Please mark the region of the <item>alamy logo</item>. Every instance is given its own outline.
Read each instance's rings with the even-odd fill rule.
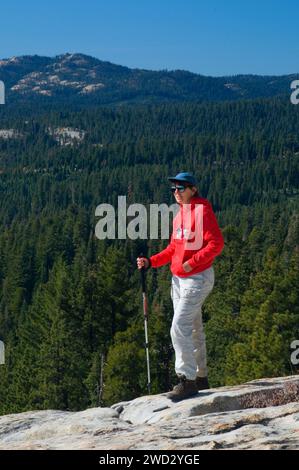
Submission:
[[[3,342],[4,341],[0,341],[0,365],[3,364],[1,365],[5,364],[5,346]]]
[[[141,239],[169,239],[170,233],[170,216],[174,216],[173,223],[173,237],[184,241],[186,249],[193,250],[199,250],[203,244],[203,204],[196,204],[191,207],[191,204],[184,204],[179,211],[177,203],[169,206],[166,204],[150,204],[149,210],[143,205],[138,203],[132,204],[127,207],[126,196],[118,196],[118,205],[117,210],[111,205],[105,203],[98,205],[95,211],[95,215],[101,219],[96,223],[95,234],[98,239],[124,239],[128,238],[132,240]],[[127,218],[131,219],[127,224]]]
[[[294,365],[299,365],[299,340],[295,340],[291,342],[290,348],[294,350],[292,354],[291,355],[291,363]]]
[[[0,80],[0,104],[5,104],[5,87],[4,82]]]
[[[291,95],[290,99],[292,104],[293,104],[297,105],[299,102],[299,80],[294,80],[293,82],[292,80],[290,87],[294,90]]]

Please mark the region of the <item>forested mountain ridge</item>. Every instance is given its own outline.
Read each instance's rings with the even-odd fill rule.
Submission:
[[[164,70],[156,71],[125,67],[78,53],[73,54],[67,53],[53,57],[45,57],[36,55],[13,57],[0,60],[0,78],[6,86],[6,103],[46,103],[50,104],[65,103],[73,103],[89,105],[96,104],[115,104],[196,101],[226,101],[255,98],[259,97],[290,96],[291,92],[290,85],[292,81],[299,78],[299,73],[279,76],[237,75],[232,76],[216,77],[206,76],[189,72],[184,70]]]
[[[6,366],[0,366],[0,412],[4,414],[21,410],[55,408],[76,410],[133,398],[146,392],[146,374],[140,280],[134,259],[141,252],[151,254],[161,249],[167,242],[158,240],[98,240],[95,236],[95,207],[107,201],[117,207],[118,195],[126,195],[128,203],[173,203],[166,177],[181,170],[194,171],[200,183],[199,192],[212,203],[225,237],[225,248],[215,263],[216,281],[214,290],[204,306],[211,383],[215,386],[242,382],[256,378],[292,374],[297,370],[290,360],[291,342],[299,337],[299,219],[298,215],[299,133],[299,107],[291,104],[288,98],[269,98],[221,103],[180,103],[113,108],[109,107],[76,108],[70,110],[57,106],[51,110],[40,105],[0,109],[0,171],[0,338],[6,343]],[[154,393],[166,391],[174,380],[172,351],[169,332],[172,315],[169,267],[148,271],[147,279],[150,308],[150,350]],[[83,137],[65,142],[55,138],[59,129],[71,129]],[[101,389],[102,356],[104,360],[103,376],[105,388]]]

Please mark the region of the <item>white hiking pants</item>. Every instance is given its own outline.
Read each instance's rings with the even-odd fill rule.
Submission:
[[[173,275],[171,286],[171,297],[173,302],[174,314],[170,333],[175,353],[175,370],[177,375],[185,375],[188,380],[194,380],[196,376],[207,377],[207,364],[205,335],[203,325],[201,308],[205,299],[213,289],[215,279],[213,265],[211,267],[197,274],[184,278]]]

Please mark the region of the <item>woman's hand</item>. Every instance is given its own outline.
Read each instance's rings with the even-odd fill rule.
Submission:
[[[146,270],[149,266],[149,262],[147,258],[142,257],[138,257],[137,260],[137,265],[138,269],[142,269],[144,267]]]
[[[184,264],[183,262],[183,268],[185,272],[189,272],[193,270],[192,269],[189,264],[187,260]]]

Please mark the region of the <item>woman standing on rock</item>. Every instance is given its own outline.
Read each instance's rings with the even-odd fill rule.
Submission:
[[[171,262],[172,279],[171,288],[171,297],[173,302],[174,314],[170,333],[175,353],[175,369],[179,382],[167,396],[175,401],[195,395],[197,391],[209,388],[207,373],[206,347],[201,308],[205,299],[213,289],[214,283],[214,269],[212,265],[215,257],[220,254],[224,246],[224,240],[211,205],[207,200],[199,196],[195,177],[190,172],[184,172],[169,178],[176,201],[180,205],[180,209],[173,221],[173,231],[169,245],[161,252],[148,258],[144,257],[137,258],[138,269],[151,267],[157,268]]]

